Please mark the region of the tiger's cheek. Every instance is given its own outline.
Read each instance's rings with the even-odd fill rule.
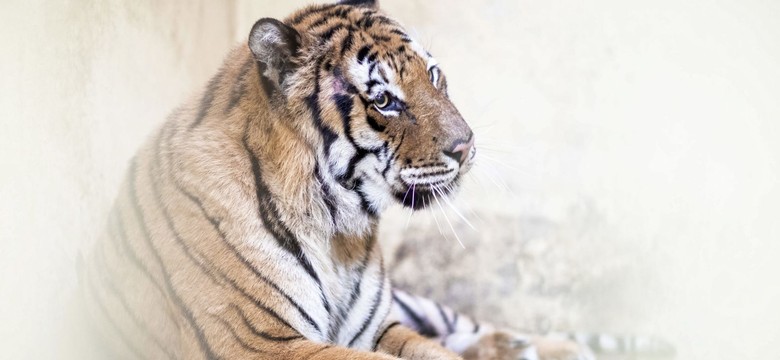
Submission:
[[[387,129],[386,120],[379,116],[370,114],[366,114],[359,118],[353,118],[353,122],[358,123],[355,127],[355,131],[354,136],[356,141],[360,143],[365,149],[376,149],[384,146],[387,137],[386,135]]]

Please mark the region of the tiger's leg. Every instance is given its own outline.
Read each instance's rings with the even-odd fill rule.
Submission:
[[[393,290],[393,308],[391,317],[426,337],[436,340],[446,348],[462,355],[466,360],[516,360],[523,359],[532,360],[536,359],[547,360],[580,360],[593,359],[592,353],[586,347],[570,341],[520,334],[510,330],[499,329],[489,324],[479,324],[468,317],[428,299],[411,295],[402,291]]]
[[[343,359],[366,360],[397,360],[396,357],[381,353],[360,351],[343,347],[315,342],[306,340],[300,340],[292,343],[285,349],[277,352],[265,354],[256,358],[259,359],[294,360],[304,359],[313,360],[339,360]]]
[[[413,360],[456,360],[461,359],[458,355],[446,349],[434,340],[424,337],[417,332],[403,325],[398,320],[385,325],[377,337],[374,350],[404,359]]]
[[[397,360],[401,359],[412,360],[462,360],[459,356],[443,348],[435,342],[425,338],[413,331],[395,323],[385,329],[388,330],[382,333],[373,352],[363,351],[330,344],[325,344],[303,339],[275,346],[264,343],[245,343],[235,347],[226,353],[220,354],[219,358],[263,360],[269,359],[280,360],[298,360],[302,359],[313,360]],[[253,351],[246,352],[247,347],[251,347]]]

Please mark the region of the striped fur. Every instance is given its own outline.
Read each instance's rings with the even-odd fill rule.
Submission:
[[[262,19],[252,29],[248,44],[234,50],[200,96],[175,111],[134,157],[110,217],[107,235],[89,252],[81,278],[89,317],[113,358],[186,359],[458,359],[441,344],[461,353],[492,332],[486,326],[465,341],[429,339],[410,329],[421,323],[395,323],[389,313],[404,295],[391,290],[375,235],[379,214],[394,201],[416,209],[430,205],[432,191],[450,192],[470,166],[474,153],[472,132],[447,97],[447,82],[434,59],[395,22],[379,11],[372,0],[306,7],[282,21]],[[465,326],[463,320],[445,324],[450,335]],[[432,334],[417,326],[422,335],[441,336],[440,326]]]

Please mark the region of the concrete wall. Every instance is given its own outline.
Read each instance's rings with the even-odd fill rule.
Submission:
[[[441,63],[449,78],[451,96],[477,132],[480,162],[455,204],[477,230],[473,230],[451,210],[413,215],[395,208],[384,221],[381,234],[397,283],[493,321],[537,331],[570,329],[660,335],[676,344],[679,359],[770,358],[780,336],[780,289],[774,276],[780,272],[780,184],[780,70],[780,3],[769,1],[532,1],[386,1],[382,6],[415,32]],[[243,41],[254,19],[265,16],[282,17],[305,1],[241,1],[225,2],[176,0],[167,2],[7,1],[0,4],[0,52],[0,242],[0,340],[13,358],[53,358],[57,352],[40,339],[59,339],[60,302],[73,284],[72,263],[78,247],[96,234],[130,156],[144,137],[176,105],[204,83],[232,44]],[[466,247],[461,248],[447,221]]]
[[[88,243],[103,228],[104,218],[131,156],[144,138],[176,105],[195,92],[221,62],[233,39],[233,7],[207,0],[139,1],[24,1],[0,2],[0,54],[0,200],[0,324],[1,357],[9,359],[36,359],[57,358],[57,345],[63,336],[60,321],[64,315],[63,304],[69,297],[75,281],[74,257],[82,243]]]

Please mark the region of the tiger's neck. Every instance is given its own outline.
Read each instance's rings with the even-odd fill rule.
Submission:
[[[254,185],[256,202],[260,203],[260,216],[275,218],[294,236],[311,247],[330,246],[332,242],[341,239],[350,239],[349,243],[355,243],[359,239],[365,243],[373,235],[378,219],[374,214],[366,213],[365,206],[355,191],[338,182],[330,171],[323,148],[322,135],[309,117],[312,111],[303,104],[285,102],[263,88],[259,70],[248,50],[242,47],[232,53],[222,70],[212,81],[211,103],[227,104],[228,108],[224,109],[227,119],[207,119],[201,126],[229,134],[235,142],[241,144],[247,158],[249,167],[247,182]]]

